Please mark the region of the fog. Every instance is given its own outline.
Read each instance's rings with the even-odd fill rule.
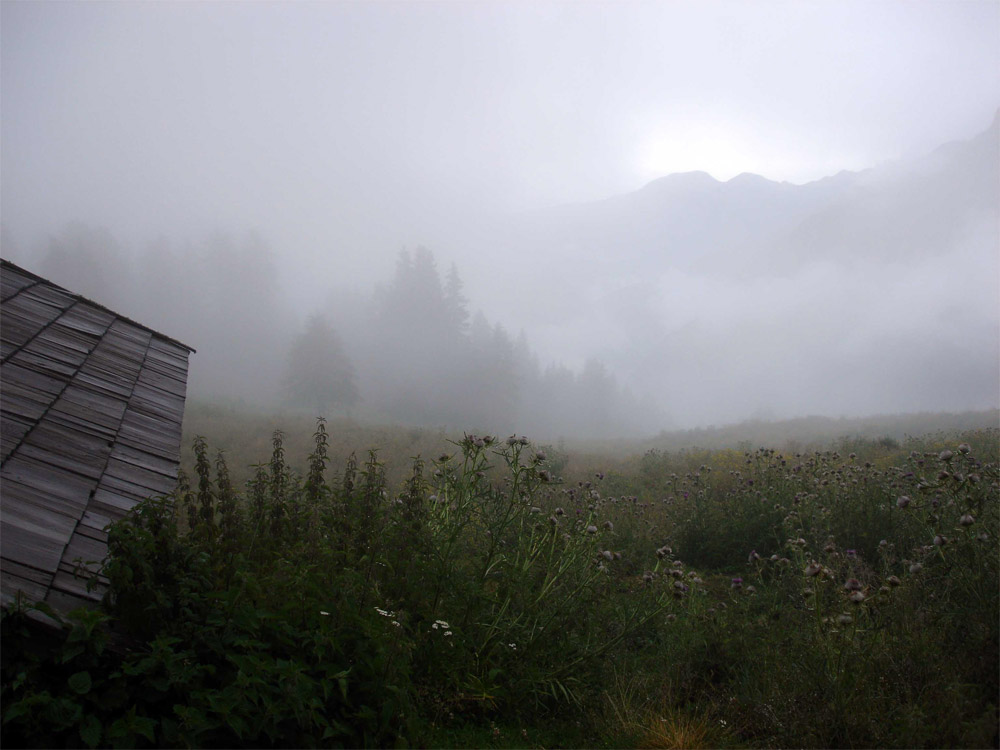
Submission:
[[[573,437],[620,436],[758,418],[984,409],[1000,404],[1000,4],[993,2],[768,2],[3,3],[0,7],[0,211],[3,256],[193,346],[190,394],[345,414],[365,420]]]

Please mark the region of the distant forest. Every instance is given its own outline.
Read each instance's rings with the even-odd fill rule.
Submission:
[[[538,437],[614,437],[658,432],[668,424],[664,412],[650,399],[636,396],[598,359],[588,359],[579,370],[546,361],[530,347],[525,331],[515,336],[474,308],[464,294],[459,269],[453,265],[443,274],[429,248],[400,251],[393,276],[373,290],[332,291],[349,288],[349,279],[332,279],[329,301],[305,320],[294,314],[278,282],[278,256],[258,234],[240,236],[218,233],[204,240],[177,245],[161,239],[138,251],[121,246],[109,230],[73,222],[49,238],[47,246],[30,253],[4,253],[31,270],[195,348],[189,379],[189,396],[233,400],[268,408],[279,406],[327,416],[345,414],[362,420],[492,432],[526,432]]]

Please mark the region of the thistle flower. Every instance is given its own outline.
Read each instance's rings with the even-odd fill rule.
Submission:
[[[805,567],[804,574],[808,577],[814,577],[820,573],[822,569],[822,566],[815,562],[811,562]]]
[[[761,556],[755,551],[757,550],[752,550],[748,557],[748,562],[752,563],[755,561],[761,560]]]
[[[672,554],[672,548],[666,545],[656,550],[656,556],[661,559],[671,554]]]
[[[952,451],[948,450],[943,450],[938,456],[939,460],[946,462],[950,462],[954,455]]]
[[[851,602],[855,604],[860,604],[866,599],[865,594],[861,591],[855,591],[849,597]]]
[[[857,558],[857,551],[854,549],[848,549],[845,554],[848,558],[855,559]]]
[[[672,613],[671,613],[667,615],[665,619],[669,622],[674,622],[676,619],[676,615]]]
[[[535,452],[534,457],[535,462],[541,462],[545,461],[547,457],[544,451],[539,450]]]
[[[743,583],[743,579],[739,577],[735,577],[731,579],[731,587],[734,589],[738,589],[742,588]]]
[[[848,578],[843,587],[848,591],[857,592],[855,591],[860,591],[863,587],[860,581],[856,578]]]
[[[653,574],[649,571],[645,571],[642,577],[643,582],[650,585],[653,580]]]

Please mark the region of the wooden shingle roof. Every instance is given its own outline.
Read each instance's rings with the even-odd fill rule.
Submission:
[[[0,529],[0,594],[5,607],[21,592],[29,601],[44,601],[60,612],[101,600],[103,585],[87,591],[87,581],[106,553],[107,527],[144,498],[170,493],[176,483],[189,354],[195,350],[60,287],[5,260],[0,261]]]

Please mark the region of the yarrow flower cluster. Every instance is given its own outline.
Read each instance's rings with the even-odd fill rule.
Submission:
[[[374,609],[382,616],[390,619],[393,626],[397,627],[401,627],[401,624],[396,620],[391,618],[395,618],[395,612],[388,611],[376,606]]]
[[[430,627],[434,630],[443,630],[443,637],[449,637],[453,635],[453,632],[449,629],[450,625],[445,621],[440,619],[434,621]]]

